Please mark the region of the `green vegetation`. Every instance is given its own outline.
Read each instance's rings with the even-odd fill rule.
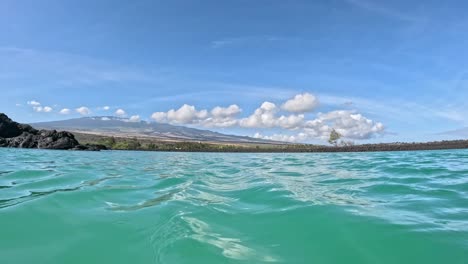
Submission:
[[[332,145],[337,146],[338,146],[338,141],[341,137],[341,134],[340,134],[334,129],[333,128],[330,134],[328,142]]]
[[[308,144],[265,144],[243,143],[227,143],[201,142],[187,141],[183,142],[163,141],[153,138],[128,138],[78,133],[74,133],[76,139],[82,144],[98,144],[105,145],[108,149],[117,150],[165,151],[196,152],[353,152],[376,151],[392,151],[415,150],[455,149],[468,148],[468,140],[441,141],[420,143],[403,143],[399,142],[393,143],[369,144],[357,145],[350,141],[339,141],[340,135],[335,131],[339,136],[335,134],[331,136],[333,146],[316,145]]]
[[[305,151],[312,145],[302,144],[277,144],[227,143],[197,142],[190,141],[178,142],[164,141],[148,138],[128,138],[109,136],[93,135],[89,134],[75,133],[75,137],[83,144],[98,144],[106,146],[108,149],[117,150],[131,150],[154,151],[177,151],[200,152],[244,152],[248,151],[259,152],[280,152]]]

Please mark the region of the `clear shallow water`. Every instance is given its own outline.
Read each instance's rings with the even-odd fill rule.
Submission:
[[[468,263],[468,150],[440,151],[327,154],[248,154],[128,152],[84,152],[0,149],[0,263],[269,263]]]

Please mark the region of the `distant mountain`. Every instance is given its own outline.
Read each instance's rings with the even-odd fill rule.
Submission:
[[[465,128],[455,129],[457,130],[446,131],[439,134],[443,135],[449,135],[453,136],[460,137],[468,138],[468,127],[464,127]]]
[[[149,137],[163,140],[186,141],[200,141],[221,142],[244,143],[278,143],[278,142],[254,138],[243,136],[227,135],[217,132],[167,124],[141,121],[137,122],[132,122],[128,119],[109,116],[104,116],[100,117],[86,117],[57,121],[34,123],[30,124],[35,128],[48,129],[65,130],[73,132],[124,137]]]

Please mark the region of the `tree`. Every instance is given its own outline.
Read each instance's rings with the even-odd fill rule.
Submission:
[[[159,148],[157,145],[152,142],[148,144],[147,147],[148,150],[155,150]]]
[[[140,149],[141,145],[141,144],[137,139],[135,136],[133,139],[128,142],[127,142],[129,149],[133,150],[137,150]]]
[[[346,147],[353,146],[355,145],[353,141],[349,141],[341,140],[339,144],[341,146]]]
[[[112,149],[116,143],[116,141],[114,137],[104,137],[106,138],[102,138],[98,140],[98,144],[100,144],[104,145],[109,148]]]
[[[340,135],[335,129],[332,129],[331,133],[330,131],[330,136],[328,142],[333,145],[337,147],[338,141],[341,137],[341,133]]]

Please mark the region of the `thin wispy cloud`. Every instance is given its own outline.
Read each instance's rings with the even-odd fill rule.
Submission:
[[[400,20],[404,21],[413,22],[420,21],[421,17],[414,15],[409,14],[392,8],[387,6],[379,1],[371,0],[343,0],[352,5],[365,10],[391,18]]]
[[[296,41],[300,39],[296,37],[276,36],[242,36],[240,37],[225,38],[223,39],[215,40],[211,42],[210,46],[215,49],[232,46],[249,45],[260,45],[268,43],[278,42],[285,41]]]
[[[168,15],[154,16],[160,9],[158,5],[135,5],[124,2],[115,3],[115,9],[124,14],[131,10],[142,13],[142,19],[123,20],[117,15],[102,19],[101,13],[76,8],[69,3],[52,3],[42,10],[25,15],[15,12],[9,13],[0,29],[11,34],[0,46],[0,79],[3,96],[0,100],[4,112],[12,114],[24,123],[85,115],[112,116],[119,109],[126,110],[126,118],[137,116],[147,121],[153,113],[162,112],[155,117],[178,122],[190,119],[190,126],[202,126],[220,132],[252,135],[257,131],[261,137],[299,136],[291,128],[303,129],[302,123],[318,119],[318,115],[336,111],[333,122],[357,124],[351,116],[364,124],[368,121],[385,124],[385,136],[391,131],[399,134],[396,141],[410,135],[414,138],[468,125],[466,101],[468,94],[468,56],[463,52],[467,38],[464,30],[468,24],[464,13],[467,3],[366,0],[314,1],[299,1],[264,4],[254,1],[247,8],[232,8],[239,3],[216,2],[212,9],[198,8],[188,9],[193,15],[179,16],[178,4],[170,2],[163,4],[175,7],[163,9]],[[91,23],[52,23],[49,19],[57,8],[78,15]],[[12,10],[23,10],[24,6],[12,0]],[[309,97],[294,97],[305,92],[316,96],[317,101]],[[273,108],[262,106],[265,101],[274,104]],[[327,115],[322,115],[322,122],[330,122]],[[221,15],[212,10],[230,10]],[[11,30],[11,24],[22,26]],[[167,25],[171,28],[155,26]],[[235,117],[229,116],[239,111]]]
[[[36,74],[40,76],[54,77],[53,78],[57,84],[69,86],[72,85],[84,85],[108,83],[151,83],[158,80],[159,73],[153,70],[147,69],[140,69],[116,64],[90,57],[68,53],[24,48],[0,46],[0,68],[3,64],[9,66],[4,68],[3,73],[11,78],[26,78],[25,74]]]

